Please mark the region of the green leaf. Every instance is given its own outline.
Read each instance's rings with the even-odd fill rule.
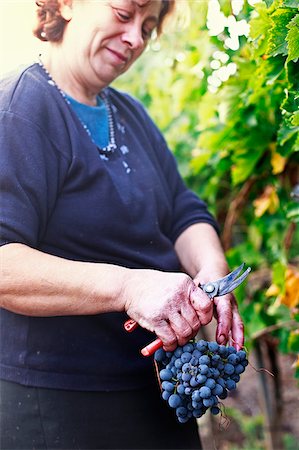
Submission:
[[[289,120],[284,120],[281,124],[278,131],[278,139],[277,141],[280,146],[282,146],[288,141],[293,138],[296,138],[298,133],[299,133],[299,126],[292,126]]]
[[[290,22],[287,26],[289,30],[287,35],[286,40],[288,44],[288,55],[287,62],[299,58],[299,14],[297,14]]]
[[[272,7],[273,2],[275,1],[273,0],[264,0],[267,7],[268,9],[271,5]]]
[[[269,31],[269,40],[268,55],[275,56],[279,54],[286,55],[288,54],[287,42],[286,39],[288,31],[287,25],[289,24],[294,15],[293,11],[289,9],[285,8],[278,8],[271,16],[272,23],[272,27]]]
[[[268,11],[263,3],[258,3],[256,6],[256,11],[258,15],[250,20],[250,37],[254,40],[260,37],[260,36],[265,37],[268,31],[271,26],[271,19],[270,19]]]
[[[299,7],[298,0],[283,0],[282,5],[284,7],[290,8],[294,8],[298,9]]]
[[[211,157],[212,153],[214,153],[210,150],[204,149],[197,149],[194,151],[197,155],[193,157],[190,163],[191,168],[195,173],[199,173],[206,165]]]
[[[299,126],[299,111],[297,111],[291,116],[290,120],[293,126]]]
[[[286,265],[283,263],[279,261],[278,261],[274,263],[272,269],[272,279],[273,283],[280,287],[282,291],[285,287],[285,277]]]
[[[289,351],[299,353],[299,334],[294,332],[291,332],[289,336],[288,343]]]
[[[232,157],[233,163],[232,170],[231,168],[233,185],[237,185],[247,179],[254,171],[255,167],[264,152],[263,148],[258,149],[250,149],[249,151],[244,149],[242,150],[238,150]]]
[[[299,204],[294,204],[288,207],[286,216],[289,221],[292,221],[296,223],[299,223]]]

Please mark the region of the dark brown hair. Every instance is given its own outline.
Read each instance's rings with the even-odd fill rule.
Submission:
[[[36,0],[37,10],[37,25],[33,30],[33,34],[42,41],[59,42],[62,40],[65,26],[68,22],[60,15],[60,5],[59,0]],[[158,35],[162,34],[163,23],[166,17],[170,15],[174,10],[175,0],[162,0],[162,5],[157,30]]]

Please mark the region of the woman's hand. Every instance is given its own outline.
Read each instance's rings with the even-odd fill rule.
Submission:
[[[221,244],[216,232],[210,225],[203,223],[197,223],[186,229],[178,238],[175,244],[176,251],[183,267],[193,278],[195,285],[203,284],[223,277],[228,274],[230,270],[227,263]],[[214,314],[217,321],[216,338],[217,342],[221,344],[225,344],[229,342],[238,349],[242,347],[244,342],[244,327],[239,313],[234,295],[231,293],[227,295],[218,297],[213,300]]]
[[[131,270],[122,293],[125,304],[125,310],[129,316],[137,322],[143,327],[155,333],[163,342],[165,350],[172,351],[179,345],[183,345],[189,340],[196,335],[200,326],[206,325],[212,320],[213,314],[213,303],[210,299],[193,281],[188,275],[181,273],[171,273],[154,270],[147,270],[140,269],[136,270]]]
[[[229,294],[213,298],[214,308],[214,315],[217,321],[216,335],[216,339],[219,344],[224,344],[229,343],[234,346],[239,350],[244,346],[244,326],[238,310],[237,302],[233,293],[229,293]],[[227,274],[229,270],[224,272],[202,271],[198,273],[194,279],[194,283],[198,285],[206,283],[209,281],[215,281],[220,278],[221,278]]]
[[[216,298],[214,300],[215,307],[214,314],[217,320],[216,339],[219,344],[224,344],[224,345],[228,342],[239,350],[243,347],[244,343],[244,325],[240,316],[237,305],[235,297],[233,294],[227,294],[227,295]]]

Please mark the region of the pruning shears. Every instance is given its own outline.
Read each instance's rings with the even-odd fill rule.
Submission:
[[[246,278],[251,270],[250,266],[241,274],[244,267],[245,263],[242,263],[241,265],[224,277],[213,282],[209,282],[204,284],[198,285],[208,296],[212,301],[216,297],[224,295],[231,292],[243,282]],[[149,356],[153,354],[157,349],[163,346],[163,343],[160,338],[158,338],[149,344],[141,350],[142,356]],[[135,330],[138,326],[138,323],[134,319],[130,319],[125,322],[124,327],[126,331],[131,332]]]

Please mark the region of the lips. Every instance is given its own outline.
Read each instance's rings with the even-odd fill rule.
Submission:
[[[122,64],[126,64],[128,62],[129,58],[118,51],[115,50],[108,47],[105,48],[115,57],[116,61],[117,60]]]

